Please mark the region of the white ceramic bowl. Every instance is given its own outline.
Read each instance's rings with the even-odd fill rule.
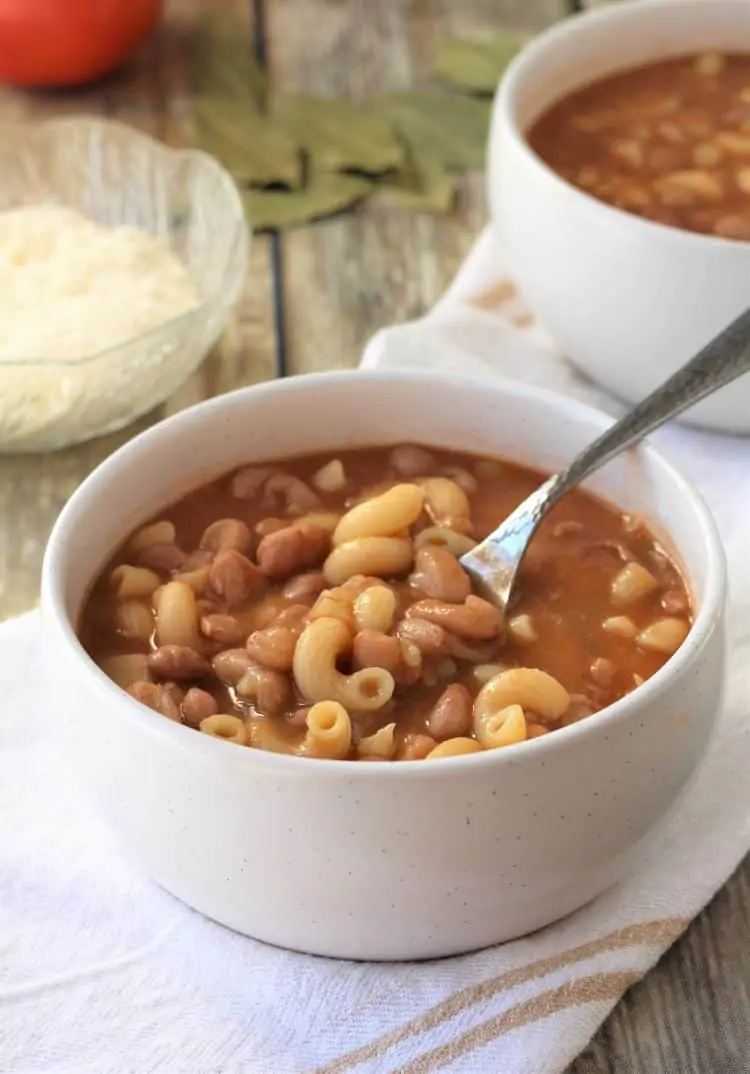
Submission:
[[[630,402],[641,399],[750,304],[750,245],[671,228],[642,219],[600,202],[557,176],[526,144],[524,133],[539,114],[567,93],[617,71],[665,57],[711,49],[736,50],[739,42],[750,41],[750,4],[745,0],[641,0],[637,3],[614,4],[562,22],[530,43],[510,66],[496,96],[489,146],[489,194],[493,223],[510,270],[537,316],[550,330],[571,360],[598,382]],[[689,410],[687,422],[735,432],[750,432],[750,377],[746,377]]]
[[[415,373],[348,372],[293,378],[227,394],[179,414],[122,447],[86,480],[64,508],[49,543],[43,570],[44,642],[69,763],[137,861],[165,888],[211,917],[249,935],[286,947],[325,955],[372,959],[408,959],[449,955],[505,940],[541,927],[586,903],[625,872],[642,840],[668,812],[704,753],[722,699],[724,559],[711,518],[693,490],[649,447],[612,464],[591,482],[591,488],[627,510],[640,512],[673,547],[691,583],[699,614],[684,646],[649,682],[601,714],[550,735],[503,751],[428,763],[374,765],[296,758],[235,747],[159,717],[117,688],[92,662],[76,640],[75,625],[91,580],[126,533],[194,486],[241,463],[344,446],[392,443],[406,439],[510,457],[540,467],[556,467],[604,429],[610,419],[579,404],[518,384]]]

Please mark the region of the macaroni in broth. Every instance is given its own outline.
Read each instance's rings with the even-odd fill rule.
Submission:
[[[687,591],[676,566],[643,527],[578,490],[567,496],[543,523],[528,552],[515,604],[505,624],[499,610],[476,594],[458,560],[542,481],[541,475],[507,462],[408,445],[248,466],[198,489],[130,536],[99,578],[84,608],[80,633],[85,648],[114,681],[157,714],[236,744],[306,757],[374,761],[435,759],[501,748],[554,731],[598,712],[651,676],[683,642],[692,616]]]

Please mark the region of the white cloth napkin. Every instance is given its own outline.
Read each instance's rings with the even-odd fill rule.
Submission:
[[[750,845],[750,734],[746,720],[750,659],[750,618],[746,544],[750,517],[750,442],[673,428],[658,434],[659,446],[701,487],[716,514],[728,550],[733,588],[731,616],[731,686],[721,730],[684,806],[633,876],[566,920],[525,939],[465,957],[423,964],[352,964],[287,953],[233,934],[178,903],[133,868],[79,793],[49,745],[47,727],[55,717],[54,695],[38,693],[42,672],[38,618],[34,613],[0,628],[0,981],[0,1073],[7,1074],[431,1074],[436,1071],[512,1074],[560,1073],[583,1047],[624,990],[648,970],[731,873]],[[445,298],[426,319],[379,333],[366,350],[365,365],[427,365],[510,375],[557,388],[615,410],[616,406],[559,359],[539,329],[513,327],[526,315],[499,279],[500,259],[485,233]]]

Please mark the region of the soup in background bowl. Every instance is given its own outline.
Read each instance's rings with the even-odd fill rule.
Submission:
[[[750,277],[750,242],[742,241],[745,213],[743,158],[735,154],[744,135],[741,115],[717,117],[705,105],[698,109],[682,92],[685,57],[725,57],[750,39],[750,7],[745,0],[641,0],[637,3],[612,4],[563,21],[532,40],[510,65],[496,95],[489,141],[487,182],[493,229],[503,265],[564,354],[595,381],[627,401],[639,402],[747,308]],[[733,432],[750,433],[750,379],[747,375],[686,411],[685,422]],[[579,131],[576,140],[561,143],[551,123],[572,123],[571,108],[580,108],[583,125],[612,120],[612,131]],[[682,124],[676,132],[685,142],[675,142],[668,115],[656,117],[654,107],[674,107]],[[693,155],[720,149],[721,169],[697,163]],[[660,96],[634,92],[649,72],[659,83]],[[716,75],[701,75],[723,101],[726,84]],[[612,116],[592,104],[622,93]],[[725,80],[748,61],[737,57],[723,72]],[[743,114],[742,87],[732,84],[737,110]],[[625,136],[626,110],[637,113]],[[642,152],[644,171],[634,166]]]
[[[565,510],[590,513],[616,542],[625,514],[644,520],[636,560],[665,549],[664,580],[630,616],[640,630],[666,610],[661,602],[686,581],[694,624],[673,656],[655,658],[652,677],[629,693],[616,677],[617,699],[595,714],[510,746],[443,760],[381,763],[292,756],[262,748],[242,748],[160,715],[116,685],[89,656],[75,635],[98,577],[105,588],[104,619],[114,613],[109,577],[121,564],[129,534],[143,550],[143,527],[172,522],[186,557],[217,538],[204,533],[226,509],[226,474],[284,459],[284,469],[312,488],[335,457],[349,473],[352,499],[378,491],[373,460],[382,468],[383,451],[359,453],[363,445],[425,444],[439,469],[477,467],[477,457],[514,460],[495,485],[496,508],[476,506],[468,523],[480,533],[502,505],[538,480],[515,466],[551,471],[569,459],[610,423],[603,415],[549,393],[505,382],[411,373],[356,372],[295,378],[233,393],[186,411],[135,439],[106,461],[75,493],[60,516],[45,558],[43,586],[45,645],[60,713],[55,723],[71,766],[136,861],[168,890],[216,920],[260,939],[307,952],[353,958],[424,958],[467,951],[535,930],[585,903],[630,868],[644,840],[671,810],[703,755],[722,699],[724,562],[711,518],[691,488],[648,446],[615,461],[593,479]],[[258,522],[286,513],[281,500],[268,515],[260,495],[236,506],[251,534]],[[554,628],[542,591],[528,613],[541,640]],[[136,566],[166,579],[167,572],[201,569],[200,564],[156,562],[148,557]],[[207,486],[217,498],[208,514],[179,514]],[[560,617],[571,617],[576,591],[561,572]],[[345,516],[346,502],[318,489],[323,509]],[[413,728],[405,712],[394,719],[398,749]],[[458,675],[470,674],[475,662],[452,656]],[[211,696],[224,688],[210,678],[198,687]],[[409,586],[410,573],[377,579]],[[533,666],[530,649],[512,657]],[[421,522],[409,527],[415,551]],[[305,741],[300,727],[285,742]],[[148,663],[146,640],[137,656]],[[334,589],[348,579],[330,576]],[[567,644],[580,644],[574,628]],[[273,719],[290,720],[291,708]]]
[[[528,132],[528,143],[558,175],[604,202],[659,223],[729,239],[750,241],[750,54],[712,51],[649,63],[597,81],[557,102],[532,124]]]

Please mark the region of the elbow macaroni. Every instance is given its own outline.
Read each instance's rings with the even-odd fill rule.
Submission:
[[[201,732],[210,736],[220,738],[241,745],[248,745],[248,736],[244,721],[239,716],[228,714],[214,714],[200,721],[199,728]]]
[[[143,642],[149,642],[153,633],[155,624],[153,612],[150,607],[140,600],[128,600],[120,602],[116,605],[114,619],[116,628],[124,637],[134,639]]]
[[[186,582],[172,581],[158,589],[154,597],[156,630],[155,634],[158,645],[178,645],[199,649],[200,641],[198,613],[195,592]]]
[[[262,715],[247,722],[249,743],[252,747],[269,752],[284,754],[291,754],[296,751],[291,744],[279,733],[277,722],[271,718]]]
[[[174,544],[176,537],[176,530],[174,524],[166,520],[161,520],[149,524],[136,531],[128,543],[128,552],[136,554],[155,544]]]
[[[99,662],[100,669],[121,688],[126,689],[135,682],[150,681],[151,676],[146,655],[142,653],[135,654],[117,654],[102,658]]]
[[[357,631],[371,630],[388,633],[393,625],[397,604],[396,597],[392,589],[385,585],[369,587],[356,597],[353,608]]]
[[[386,760],[392,758],[396,750],[395,733],[396,723],[389,723],[371,735],[365,737],[360,740],[357,747],[358,756],[374,757]]]
[[[611,590],[613,602],[618,605],[626,605],[635,603],[654,591],[658,587],[658,583],[650,572],[637,562],[629,562],[620,570],[611,583]]]
[[[476,753],[485,751],[483,745],[475,739],[464,737],[455,737],[446,740],[437,745],[427,754],[425,759],[430,760],[445,758]]]
[[[409,528],[420,517],[426,493],[416,484],[402,484],[394,486],[383,493],[362,502],[349,510],[340,521],[333,534],[333,543],[337,546],[351,542],[359,538],[394,536]]]
[[[481,718],[475,717],[475,733],[479,742],[487,749],[500,748],[523,741],[527,736],[527,723],[523,708],[516,703],[495,711],[486,712]]]
[[[485,683],[477,696],[474,706],[474,729],[478,740],[489,746],[507,745],[522,740],[526,737],[525,712],[534,712],[542,724],[559,720],[568,709],[570,702],[569,694],[557,680],[542,670],[533,668],[513,668],[499,674]]]
[[[343,462],[339,459],[333,459],[313,474],[312,483],[319,491],[329,493],[341,490],[346,485],[346,477]]]
[[[363,536],[339,545],[333,549],[324,563],[323,572],[327,582],[334,586],[343,586],[351,576],[360,574],[381,577],[387,577],[404,574],[412,565],[414,557],[413,542],[407,538],[376,536]]]
[[[472,550],[476,546],[477,542],[463,533],[459,533],[445,526],[430,526],[420,531],[415,538],[415,548],[418,550],[424,547],[435,546],[445,548],[458,558]]]
[[[692,623],[690,597],[676,567],[643,527],[634,529],[604,506],[574,492],[550,525],[540,528],[509,615],[478,595],[460,561],[537,479],[509,464],[411,445],[394,448],[335,452],[225,475],[188,496],[126,539],[93,588],[80,626],[83,646],[136,701],[204,733],[271,752],[310,757],[389,761],[469,755],[544,735],[597,712],[654,672],[683,643]],[[540,668],[560,673],[560,682]]]
[[[352,638],[350,631],[340,620],[332,618],[319,618],[308,624],[301,634],[294,653],[293,668],[294,679],[302,695],[310,702],[335,701],[349,711],[371,712],[380,709],[391,699],[395,686],[393,676],[384,669],[374,667],[361,670],[347,676],[338,671],[336,664],[339,657],[351,648]]]
[[[130,600],[151,597],[162,583],[157,573],[149,569],[128,565],[120,565],[110,573],[110,583],[118,600]]]
[[[312,757],[332,759],[344,759],[350,751],[352,735],[351,720],[349,714],[343,705],[335,701],[327,700],[318,702],[311,707],[306,717],[307,733],[300,749],[300,753]]]
[[[424,479],[420,482],[424,492],[426,510],[435,523],[439,523],[447,519],[459,518],[466,519],[470,518],[471,510],[467,495],[455,481],[445,477],[432,477]]]

